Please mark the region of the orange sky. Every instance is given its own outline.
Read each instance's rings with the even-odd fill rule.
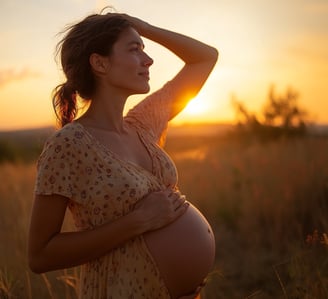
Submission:
[[[107,5],[112,4],[119,11],[140,17],[151,23],[184,33],[215,46],[220,51],[220,59],[213,72],[200,94],[193,104],[194,108],[187,109],[175,119],[175,123],[198,121],[225,122],[234,120],[234,112],[230,102],[232,94],[253,111],[259,111],[266,98],[270,85],[275,84],[278,93],[284,93],[289,86],[299,92],[301,105],[309,111],[316,122],[328,123],[328,2],[324,0],[251,0],[247,1],[227,0],[205,0],[194,3],[187,0],[148,1],[144,0],[135,1],[129,0],[111,1],[72,0],[46,1],[28,0],[28,6],[24,0],[0,0],[0,35],[1,39],[0,58],[0,130],[35,127],[54,124],[54,119],[50,97],[51,89],[62,81],[60,70],[54,60],[53,54],[57,39],[56,35],[67,24],[81,19]],[[146,52],[156,61],[151,68],[151,91],[155,90],[171,78],[181,66],[181,62],[166,50],[146,40]],[[127,109],[143,98],[137,95],[130,100]]]

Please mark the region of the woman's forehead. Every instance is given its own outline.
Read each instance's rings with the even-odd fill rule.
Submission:
[[[118,40],[117,39],[117,44],[125,45],[126,46],[133,44],[140,44],[143,48],[144,44],[139,34],[134,28],[130,27],[131,28],[128,28],[122,32]]]

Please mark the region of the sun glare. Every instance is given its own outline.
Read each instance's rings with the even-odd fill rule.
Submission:
[[[208,106],[205,102],[201,97],[197,96],[188,103],[183,112],[189,115],[198,115],[202,114],[208,110]]]

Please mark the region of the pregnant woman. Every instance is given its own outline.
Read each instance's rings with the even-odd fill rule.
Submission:
[[[168,122],[181,111],[200,90],[217,61],[217,50],[189,37],[151,25],[139,19],[123,14],[93,14],[68,29],[58,48],[66,81],[54,89],[53,103],[61,127],[46,143],[39,159],[34,201],[29,234],[28,255],[30,268],[37,273],[81,265],[80,299],[118,299],[139,298],[157,299],[196,298],[204,279],[213,265],[215,253],[214,238],[211,228],[202,214],[180,194],[177,184],[177,171],[172,161],[162,148],[165,133]],[[184,61],[184,67],[159,90],[148,96],[124,116],[123,111],[127,98],[134,94],[143,94],[149,91],[149,68],[154,62],[145,52],[141,35],[167,48]],[[71,211],[77,231],[67,232],[60,231],[67,207]],[[78,115],[77,98],[88,101],[88,107],[85,113]]]

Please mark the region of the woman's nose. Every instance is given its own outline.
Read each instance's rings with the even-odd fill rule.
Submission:
[[[145,54],[144,63],[145,66],[150,67],[153,63],[154,62],[152,58],[145,53],[143,54]]]

